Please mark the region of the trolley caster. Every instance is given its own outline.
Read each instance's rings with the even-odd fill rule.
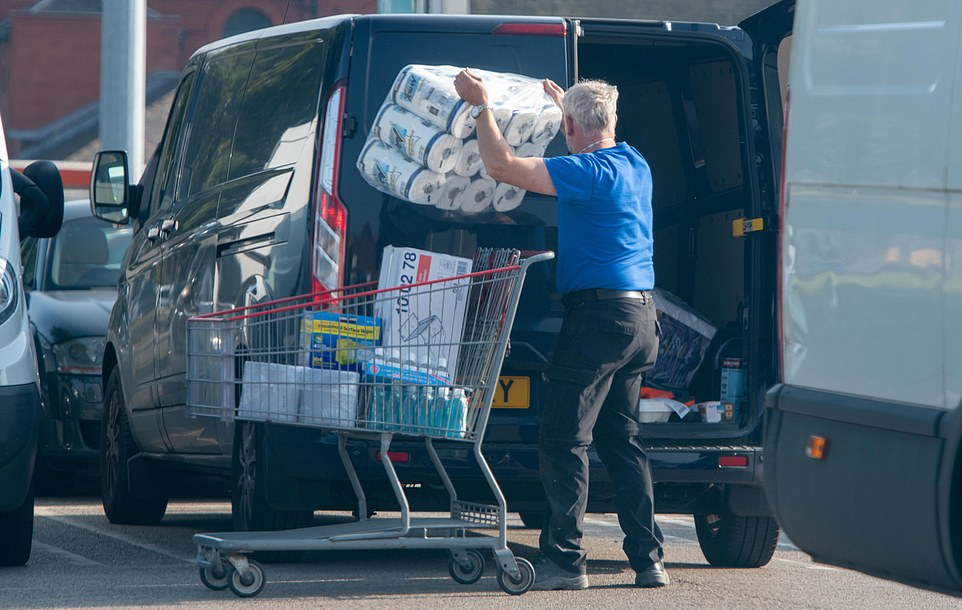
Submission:
[[[449,572],[452,578],[458,583],[468,585],[477,582],[481,577],[484,571],[485,565],[485,561],[481,553],[472,549],[459,553],[460,557],[452,555],[449,565]]]
[[[202,583],[208,588],[215,591],[221,591],[227,589],[229,585],[230,575],[232,568],[227,562],[219,561],[214,564],[204,567],[199,567],[199,576]]]
[[[519,595],[525,593],[533,586],[535,579],[535,573],[534,566],[527,559],[517,556],[516,561],[518,569],[518,573],[517,577],[513,577],[504,570],[499,570],[497,576],[498,583],[505,592],[514,595]]]
[[[232,592],[239,597],[252,597],[257,595],[263,588],[266,582],[263,569],[259,563],[254,560],[244,558],[240,566],[233,564],[229,570],[229,586]],[[247,564],[244,570],[243,562]]]

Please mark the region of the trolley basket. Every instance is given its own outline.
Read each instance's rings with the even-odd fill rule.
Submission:
[[[400,275],[403,284],[380,289],[371,283],[283,299],[192,317],[187,324],[187,408],[191,415],[319,428],[337,432],[339,454],[358,501],[359,522],[272,532],[237,532],[195,535],[201,580],[212,589],[230,588],[240,596],[256,595],[265,582],[262,568],[245,554],[255,551],[366,548],[447,548],[451,553],[451,575],[460,582],[474,582],[483,573],[483,558],[476,548],[491,548],[499,563],[498,582],[507,593],[524,593],[534,583],[534,569],[526,559],[513,557],[506,540],[506,501],[480,450],[527,268],[533,263],[553,259],[553,252],[527,253],[505,249],[478,249],[471,272],[421,282],[415,268]],[[450,517],[412,519],[403,487],[390,460],[390,444],[395,436],[421,438],[450,498]],[[363,487],[345,447],[348,438],[379,442],[381,461],[401,510],[401,519],[369,518]],[[434,446],[434,441],[468,443],[496,502],[489,505],[461,501]],[[468,529],[497,529],[498,536],[466,535]]]

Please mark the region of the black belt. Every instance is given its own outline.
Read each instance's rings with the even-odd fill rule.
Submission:
[[[597,288],[593,289],[579,290],[568,293],[563,297],[566,303],[577,301],[591,301],[617,299],[637,299],[646,304],[651,300],[651,295],[650,291],[625,290],[617,290]]]

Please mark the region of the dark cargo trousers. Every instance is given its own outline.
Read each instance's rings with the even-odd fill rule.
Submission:
[[[653,488],[647,457],[637,437],[639,431],[637,415],[641,375],[653,365],[657,354],[658,342],[656,311],[649,292],[645,300],[624,298],[599,300],[580,291],[565,297],[565,317],[549,372],[548,394],[542,415],[540,438],[540,473],[548,503],[548,512],[539,542],[542,554],[569,571],[585,572],[586,552],[582,549],[583,523],[588,497],[588,446],[593,443],[615,487],[619,522],[625,536],[623,548],[633,569],[641,570],[662,559],[663,536],[654,519]]]

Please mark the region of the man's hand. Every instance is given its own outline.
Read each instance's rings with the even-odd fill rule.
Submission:
[[[481,78],[469,72],[468,69],[464,69],[455,77],[454,84],[457,92],[462,99],[475,106],[483,105],[488,103],[488,96],[486,88]]]
[[[563,102],[564,90],[552,80],[546,78],[543,81],[543,85],[545,93],[550,96],[559,109],[563,110]]]

